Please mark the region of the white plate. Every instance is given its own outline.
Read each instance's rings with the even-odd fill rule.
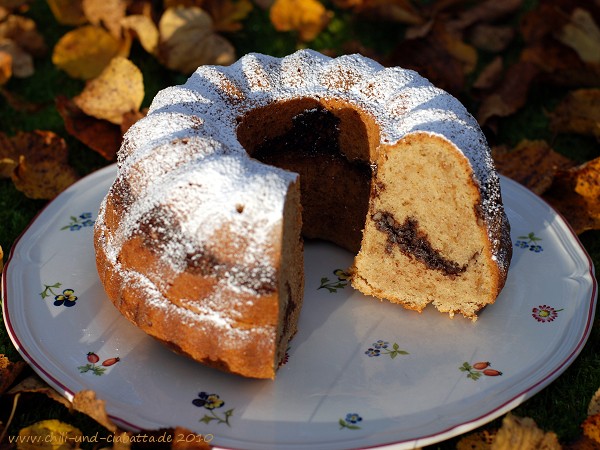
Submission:
[[[70,399],[79,390],[93,389],[106,403],[110,416],[124,427],[143,429],[181,426],[213,438],[212,446],[241,449],[340,449],[388,446],[399,449],[428,445],[471,430],[507,412],[546,386],[567,368],[580,352],[591,330],[597,294],[592,263],[576,237],[560,216],[537,196],[511,180],[502,178],[503,195],[512,230],[514,255],[506,286],[495,304],[486,308],[475,323],[460,317],[451,318],[429,307],[421,314],[361,296],[333,273],[350,265],[353,255],[328,244],[306,244],[306,297],[298,334],[291,343],[288,362],[280,369],[276,381],[249,380],[215,371],[171,352],[124,320],[106,297],[96,274],[91,227],[100,203],[116,173],[112,165],[81,180],[48,205],[26,230],[12,250],[3,275],[3,313],[9,334],[22,355],[44,379]],[[503,375],[487,376],[477,363],[485,362]],[[107,367],[101,366],[103,361],[117,357],[121,360]],[[89,351],[97,355],[98,362],[87,361]]]

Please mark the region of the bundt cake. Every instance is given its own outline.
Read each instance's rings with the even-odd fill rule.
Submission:
[[[250,53],[229,67],[202,66],[183,85],[165,89],[154,98],[148,114],[127,132],[118,155],[118,174],[100,208],[95,227],[95,247],[99,277],[113,303],[131,322],[177,351],[210,366],[249,377],[273,378],[290,340],[295,333],[303,298],[303,239],[325,239],[356,253],[351,284],[363,293],[420,311],[429,303],[451,315],[459,313],[474,320],[481,307],[494,302],[504,284],[511,256],[509,226],[503,209],[499,182],[484,136],[475,121],[457,100],[410,70],[384,67],[358,54],[333,59],[311,50],[302,50],[282,59]]]

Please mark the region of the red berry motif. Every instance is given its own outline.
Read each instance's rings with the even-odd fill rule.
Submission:
[[[88,352],[87,355],[87,361],[93,364],[97,363],[99,360],[99,356],[97,355],[93,352]]]
[[[488,362],[478,362],[473,364],[473,368],[477,370],[481,370],[485,369],[490,366],[490,363]]]
[[[118,357],[115,357],[104,360],[102,363],[102,366],[108,367],[113,365],[120,361],[120,358]]]
[[[483,369],[483,374],[487,376],[498,376],[502,375],[502,372],[499,371],[494,369],[485,369],[484,371]]]

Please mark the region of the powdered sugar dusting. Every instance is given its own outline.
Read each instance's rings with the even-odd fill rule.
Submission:
[[[258,54],[248,54],[229,67],[201,66],[184,85],[165,89],[156,96],[146,117],[129,129],[119,154],[118,183],[133,179],[118,230],[107,234],[104,244],[109,261],[117,268],[122,246],[131,236],[144,233],[144,226],[168,238],[160,258],[176,273],[184,271],[194,255],[213,246],[225,229],[231,242],[244,242],[239,264],[224,271],[215,295],[217,299],[229,292],[251,293],[258,288],[243,282],[249,276],[240,267],[253,267],[253,276],[266,283],[276,277],[272,252],[274,236],[281,236],[281,219],[288,186],[297,180],[297,175],[261,163],[250,158],[237,140],[237,119],[250,110],[275,102],[304,97],[316,99],[336,98],[354,105],[372,115],[379,126],[382,144],[393,144],[411,133],[424,132],[443,137],[460,149],[473,167],[475,181],[480,185],[483,199],[483,216],[490,224],[506,220],[501,206],[499,181],[493,165],[487,143],[475,120],[455,98],[434,86],[415,72],[398,68],[386,68],[371,60],[358,55],[349,55],[333,59],[311,50],[302,50],[282,59]],[[228,325],[226,316],[215,316],[210,310],[198,315],[226,329]],[[149,300],[169,309],[168,303],[153,286],[147,286]],[[498,244],[495,259],[507,268],[508,261]],[[126,273],[127,280],[143,285],[140,274]],[[103,228],[104,211],[102,206],[97,223]],[[177,309],[191,321],[201,320]],[[163,215],[151,222],[155,214]]]

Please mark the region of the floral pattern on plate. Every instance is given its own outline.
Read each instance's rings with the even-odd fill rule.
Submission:
[[[208,424],[214,421],[218,424],[224,424],[231,426],[229,420],[233,414],[234,408],[224,411],[221,415],[214,411],[223,407],[226,403],[216,394],[209,394],[205,391],[201,391],[196,399],[191,401],[194,406],[203,408],[209,411],[209,414],[205,414],[199,421]]]
[[[70,223],[62,227],[61,230],[77,231],[85,227],[93,227],[95,221],[92,217],[92,212],[85,212],[77,216],[70,216]]]
[[[486,376],[491,377],[501,376],[503,374],[501,371],[491,368],[491,363],[486,361],[482,361],[471,364],[468,362],[464,362],[459,368],[460,371],[467,373],[467,378],[477,381],[482,375]]]
[[[332,281],[327,277],[322,277],[320,281],[320,285],[317,289],[326,289],[331,293],[335,293],[338,289],[342,289],[346,287],[349,283],[350,275],[348,272],[341,269],[335,269],[333,272],[337,279]]]
[[[551,322],[555,320],[558,316],[559,311],[560,313],[564,309],[556,309],[550,306],[546,305],[540,305],[532,309],[532,317],[537,321],[543,323]]]
[[[356,424],[360,423],[363,419],[359,414],[355,413],[347,413],[344,419],[340,418],[339,421],[340,429],[344,429],[357,430],[362,428]]]
[[[400,349],[397,343],[392,344],[391,350],[389,347],[389,342],[382,340],[377,340],[365,352],[366,355],[370,357],[377,357],[382,355],[386,355],[393,359],[400,355],[408,355],[409,352]]]
[[[531,251],[535,253],[539,253],[543,251],[543,247],[537,243],[543,239],[535,235],[533,231],[525,235],[518,236],[517,240],[514,245],[519,248],[525,249],[529,249]]]

